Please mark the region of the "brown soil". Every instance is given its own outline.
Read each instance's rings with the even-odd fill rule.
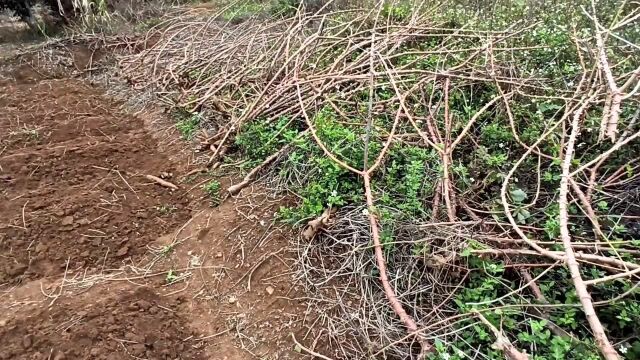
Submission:
[[[294,333],[297,339],[305,339],[308,335],[305,323],[312,324],[316,318],[307,308],[303,292],[291,279],[294,254],[288,250],[288,239],[294,234],[272,222],[281,199],[271,199],[265,195],[264,189],[257,187],[252,194],[242,198],[228,200],[218,207],[197,213],[183,230],[158,240],[158,246],[164,246],[185,239],[164,261],[171,269],[186,269],[177,273],[189,275],[182,288],[193,295],[184,303],[192,317],[192,324],[208,339],[206,349],[211,359],[296,359],[303,357],[295,351],[290,335]],[[202,265],[196,269],[187,269],[195,262]]]
[[[194,333],[187,328],[185,320],[178,316],[174,309],[180,306],[181,299],[164,300],[148,288],[141,287],[136,289],[118,289],[113,292],[109,288],[102,291],[93,291],[71,299],[64,300],[51,307],[36,307],[30,312],[17,319],[6,322],[0,330],[3,348],[0,354],[0,359],[124,359],[130,357],[153,359],[205,359],[200,350],[194,347]]]
[[[199,189],[209,176],[185,176],[191,168],[192,153],[177,141],[172,127],[169,120],[152,111],[134,117],[90,84],[76,79],[47,79],[26,65],[14,65],[0,75],[0,179],[0,310],[0,359],[298,359],[306,357],[292,343],[291,334],[310,348],[314,348],[316,318],[306,305],[304,293],[293,280],[293,255],[288,248],[292,233],[274,222],[274,214],[282,200],[267,195],[268,191],[255,186],[213,208]],[[162,176],[181,187],[177,192],[161,187],[143,175]],[[222,177],[223,189],[232,181]]]
[[[4,84],[0,94],[0,133],[4,134],[0,144],[0,176],[2,183],[0,195],[0,251],[3,257],[0,263],[0,283],[38,278],[87,267],[120,267],[123,261],[136,261],[146,252],[145,244],[188,218],[187,203],[175,194],[144,178],[145,174],[173,173],[175,169],[156,149],[155,140],[146,133],[140,120],[125,117],[95,90],[78,81],[54,80],[33,82],[33,74],[17,73],[17,82]],[[163,210],[172,207],[171,213]]]

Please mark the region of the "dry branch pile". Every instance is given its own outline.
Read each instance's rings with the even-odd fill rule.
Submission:
[[[581,9],[593,28],[568,29],[568,44],[560,55],[575,59],[573,74],[558,78],[535,69],[533,54],[559,50],[530,42],[537,23],[515,23],[500,30],[476,30],[446,21],[424,8],[400,19],[384,4],[367,9],[299,11],[295,16],[278,20],[255,17],[235,25],[207,9],[191,9],[164,22],[148,34],[149,48],[122,60],[123,69],[133,83],[150,88],[177,108],[204,116],[215,131],[203,140],[211,149],[207,166],[216,167],[233,151],[235,138],[254,123],[274,124],[285,119],[285,128],[295,129],[297,135],[271,153],[230,193],[238,193],[261,173],[274,168],[295,148],[315,152],[361,188],[328,222],[323,220],[324,234],[298,242],[302,278],[318,291],[319,307],[327,310],[319,336],[337,350],[332,356],[352,359],[369,357],[404,358],[441,353],[440,344],[468,343],[469,349],[457,347],[461,357],[484,354],[462,336],[464,328],[484,327],[494,338],[496,348],[510,358],[526,358],[535,348],[516,349],[524,343],[495,326],[495,305],[515,296],[523,314],[546,320],[554,334],[571,335],[553,322],[547,310],[531,305],[545,298],[536,282],[565,266],[569,271],[565,280],[574,287],[580,307],[599,352],[607,359],[620,358],[595,308],[589,287],[617,279],[631,279],[636,285],[620,298],[634,294],[640,272],[636,252],[628,238],[615,239],[601,209],[625,221],[638,218],[638,148],[638,91],[640,87],[637,46],[619,42],[614,31],[630,25],[640,16],[640,11],[624,12],[605,28],[599,21],[596,7]],[[391,174],[397,148],[408,147],[429,153],[434,166],[423,168],[419,191],[429,187],[428,196],[417,199],[420,214],[409,217],[405,207],[388,205],[384,179]],[[517,270],[521,285],[465,312],[456,301],[476,271],[471,264],[475,260]],[[503,156],[482,155],[490,129],[511,147]],[[280,181],[280,185],[309,183],[314,176],[322,176],[308,162],[305,169]],[[553,208],[555,212],[547,229],[534,222]],[[336,124],[353,138],[338,139],[327,130]],[[554,166],[558,172],[545,181],[541,172]],[[585,279],[584,266],[601,275]],[[524,111],[543,103],[535,117]],[[463,167],[481,177],[475,183]],[[498,173],[487,169],[497,163]],[[325,207],[340,206],[327,200]],[[528,127],[537,120],[535,132]]]

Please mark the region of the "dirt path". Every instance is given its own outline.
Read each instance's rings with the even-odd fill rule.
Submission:
[[[204,177],[184,183],[188,167],[171,147],[156,138],[144,120],[128,114],[99,90],[77,79],[47,79],[25,66],[15,68],[0,81],[0,255],[0,309],[0,330],[0,359],[292,359],[304,357],[294,349],[290,334],[295,332],[297,339],[313,341],[305,326],[316,320],[307,310],[301,293],[291,279],[292,256],[286,248],[291,234],[275,225],[272,218],[279,203],[257,188],[246,197],[230,199],[213,209],[200,197],[198,184]],[[182,187],[175,192],[147,179],[145,175],[160,176]]]

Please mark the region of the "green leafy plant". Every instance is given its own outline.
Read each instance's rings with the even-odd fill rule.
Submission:
[[[187,111],[183,109],[174,110],[173,115],[176,120],[176,127],[180,133],[183,139],[187,140],[191,140],[198,130],[202,119],[201,118],[200,114]]]
[[[270,13],[281,16],[286,17],[293,16],[296,12],[299,6],[300,6],[301,0],[274,0],[271,5],[269,9]]]
[[[172,284],[176,282],[179,278],[178,274],[172,269],[168,271],[166,275],[165,280],[167,284]]]
[[[212,206],[216,206],[220,204],[220,199],[221,201],[220,195],[221,185],[219,181],[215,180],[210,180],[212,181],[207,182],[203,187],[204,192],[208,195],[209,199],[211,202]]]
[[[9,136],[18,136],[23,138],[28,141],[36,141],[40,139],[40,133],[38,129],[34,127],[29,127],[25,125],[20,129],[13,131],[8,132]]]
[[[161,252],[160,250],[161,255],[166,256],[173,252],[174,248],[172,245],[166,245],[162,247]],[[171,276],[167,275],[167,279],[169,279],[169,277]]]
[[[258,1],[252,0],[242,0],[232,4],[232,6],[226,9],[226,11],[222,14],[222,18],[227,21],[232,22],[237,22],[242,21],[250,17],[258,14],[266,9],[264,5]]]
[[[383,6],[381,14],[383,16],[399,22],[404,21],[409,19],[412,14],[412,4],[408,1],[393,1],[391,2],[386,2]]]

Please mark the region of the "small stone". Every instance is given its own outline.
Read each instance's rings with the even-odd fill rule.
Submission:
[[[232,296],[229,297],[228,302],[231,304],[235,303],[237,300],[237,298],[236,297],[232,295]]]
[[[123,247],[119,249],[116,253],[117,256],[124,256],[128,253],[129,249],[129,247],[127,246],[123,246]]]
[[[33,342],[33,335],[29,335],[31,334],[24,336],[22,340],[22,344],[24,349],[28,349],[32,346]]]
[[[62,352],[58,352],[53,358],[53,360],[62,360],[66,359],[66,357],[64,353]]]
[[[21,275],[28,269],[28,265],[21,263],[17,263],[19,264],[15,264],[7,269],[6,272],[9,276],[17,276]]]
[[[139,308],[145,310],[147,310],[152,306],[151,303],[145,300],[139,300],[138,303]]]
[[[192,255],[190,261],[190,266],[193,267],[197,267],[202,265],[202,261],[199,256]]]
[[[223,257],[223,253],[221,252],[217,252],[215,256],[217,258],[221,258]]]
[[[267,286],[266,289],[265,289],[268,294],[268,295],[272,295],[274,292],[275,291],[273,287],[269,286]]]
[[[74,223],[74,219],[73,216],[66,216],[62,219],[61,224],[61,225],[65,226],[72,225]]]
[[[145,353],[146,348],[145,348],[144,344],[133,344],[130,348],[131,353],[138,356],[144,355]]]

